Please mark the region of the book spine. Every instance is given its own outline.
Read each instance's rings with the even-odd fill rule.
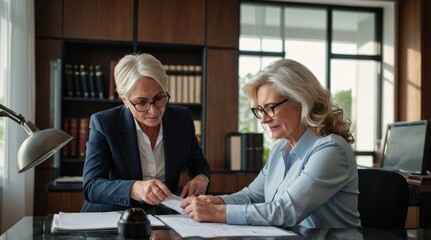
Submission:
[[[196,65],[194,69],[195,71],[194,76],[195,74],[195,92],[196,90],[195,97],[195,103],[196,103],[200,104],[202,100],[201,101],[202,81],[202,66],[198,65]]]
[[[196,103],[195,100],[196,97],[195,96],[196,93],[195,88],[195,82],[194,69],[194,65],[188,65],[187,68],[186,76],[188,83],[188,102],[191,103]]]
[[[168,91],[171,97],[170,98],[170,102],[173,103],[177,103],[176,90],[176,77],[174,71],[173,73],[174,67],[174,65],[166,65],[166,72],[168,76]]]
[[[88,77],[87,82],[88,80],[89,92],[90,98],[96,98],[96,90],[97,92],[95,81],[94,67],[93,66],[89,66],[88,73]]]
[[[241,154],[242,150],[241,141],[241,136],[242,134],[238,132],[230,132],[226,134],[225,139],[225,150],[226,156],[225,156],[227,168],[234,171],[238,171],[241,170],[241,158],[242,158]]]
[[[253,133],[254,145],[254,153],[255,151],[254,158],[255,156],[253,170],[257,170],[258,171],[262,169],[263,165],[263,150],[264,150],[263,146],[264,138],[262,133],[255,133],[254,135]]]
[[[87,98],[89,98],[90,94],[89,96],[88,79],[88,73],[85,65],[80,65],[80,81],[81,91],[82,97]]]
[[[97,65],[95,68],[95,73],[97,89],[97,98],[102,99],[106,98],[105,97],[105,91],[104,84],[103,73],[100,65]]]
[[[64,73],[65,71],[65,90],[66,96],[71,97],[75,96],[74,95],[74,75],[73,68],[71,64],[67,64],[66,63]]]
[[[78,64],[73,66],[74,78],[74,86],[75,94],[74,92],[75,97],[82,97],[81,92],[81,88],[80,84],[81,80],[79,68]]]
[[[187,73],[188,71],[188,66],[186,65],[180,65],[180,73],[182,81],[181,80],[182,88],[182,102],[185,103],[190,103],[189,100],[189,82]]]
[[[201,124],[201,120],[194,120],[195,134],[197,138],[199,144],[201,143],[202,135]]]
[[[110,63],[109,84],[109,95],[108,95],[110,100],[113,100],[117,98],[115,91],[116,85],[115,87],[115,82],[114,71],[115,67],[118,62],[117,60],[111,60]]]
[[[181,103],[183,102],[182,87],[182,80],[181,69],[181,65],[176,65],[174,70],[176,85],[175,83],[176,89],[175,87],[176,93],[176,97],[177,103]]]
[[[88,141],[89,133],[89,118],[80,118],[79,121],[79,149],[78,147],[79,153],[79,157],[81,158],[85,157],[86,153],[86,142]]]
[[[79,119],[75,117],[71,117],[73,118],[70,118],[70,129],[69,133],[73,138],[70,143],[69,156],[72,157],[76,157],[78,156],[78,152],[79,134]]]
[[[253,136],[249,133],[243,133],[241,137],[242,151],[242,155],[241,170],[245,170],[246,171],[251,170],[253,169],[254,155]]]
[[[70,134],[70,119],[68,117],[64,117],[62,121],[62,127],[63,131]],[[70,143],[67,143],[62,149],[62,156],[64,157],[68,157],[70,153],[69,152],[70,147]]]
[[[261,169],[263,165],[263,134],[259,133],[243,133],[241,136],[241,170],[250,171],[257,171]]]

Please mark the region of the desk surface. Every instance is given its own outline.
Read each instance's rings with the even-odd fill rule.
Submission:
[[[47,217],[25,217],[0,236],[0,239],[25,239],[29,240],[34,239],[88,239],[122,239],[116,231],[82,231],[55,233],[50,233],[50,228],[51,218]],[[296,229],[291,229],[299,235],[288,239],[362,239],[366,240],[371,239],[407,239],[411,240],[418,239],[431,239],[431,229],[414,229],[410,230],[402,229],[385,230],[377,229]],[[183,239],[175,231],[168,229],[153,229],[150,239]],[[249,237],[245,239],[285,239],[287,238],[265,237],[261,238]],[[238,237],[233,238],[218,238],[221,239],[243,239]],[[200,238],[191,238],[195,240]]]

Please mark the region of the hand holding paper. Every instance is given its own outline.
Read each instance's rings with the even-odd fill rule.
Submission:
[[[171,198],[167,198],[163,201],[160,203],[176,211],[181,214],[186,214],[184,210],[181,206],[182,203],[184,199],[178,196],[174,195],[173,194]]]

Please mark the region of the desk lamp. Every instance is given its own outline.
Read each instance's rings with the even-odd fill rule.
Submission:
[[[23,172],[41,163],[53,155],[58,150],[67,144],[73,137],[61,130],[57,129],[49,129],[39,130],[31,121],[26,121],[23,116],[0,104],[0,108],[4,111],[0,111],[0,117],[8,117],[22,126],[29,136],[27,138],[21,145],[18,152],[17,161],[17,168],[19,173]]]

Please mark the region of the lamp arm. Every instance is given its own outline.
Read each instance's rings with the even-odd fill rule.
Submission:
[[[14,121],[21,125],[26,122],[25,118],[22,115],[15,112],[1,104],[0,103],[0,108],[4,110],[0,112],[0,117],[8,117],[12,119]]]

